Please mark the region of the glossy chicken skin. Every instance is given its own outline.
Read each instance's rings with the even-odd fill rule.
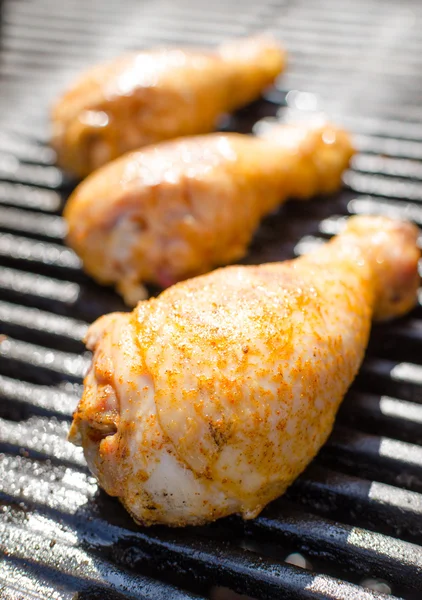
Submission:
[[[122,157],[93,174],[77,188],[68,201],[65,211],[68,228],[67,242],[82,258],[85,270],[101,283],[115,284],[129,306],[146,296],[142,283],[152,283],[164,287],[242,258],[261,218],[273,210],[289,196],[307,198],[315,194],[332,192],[341,185],[341,176],[353,152],[348,134],[328,124],[299,124],[274,127],[264,139],[238,134],[211,134],[164,143]]]
[[[281,495],[312,459],[331,433],[336,412],[362,361],[368,339],[372,318],[382,320],[401,315],[414,306],[419,279],[416,265],[420,254],[416,246],[417,230],[412,225],[383,218],[359,217],[350,220],[344,233],[310,255],[293,261],[255,266],[232,266],[177,284],[154,299],[139,303],[131,314],[117,313],[104,316],[90,327],[86,345],[94,351],[93,365],[85,380],[84,393],[74,418],[69,439],[83,445],[89,466],[106,492],[119,497],[134,518],[144,525],[162,523],[174,526],[203,523],[237,512],[247,519],[255,517],[268,502]]]
[[[222,113],[233,110],[257,98],[262,90],[271,83],[284,67],[286,54],[274,40],[262,38],[249,38],[223,45],[214,52],[199,52],[171,49],[129,54],[87,71],[54,106],[52,113],[52,145],[56,149],[60,165],[81,177],[126,152],[146,145],[181,136],[206,133],[214,129],[218,118]]]

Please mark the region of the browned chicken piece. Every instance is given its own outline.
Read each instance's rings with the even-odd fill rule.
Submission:
[[[95,67],[83,74],[55,105],[52,112],[52,144],[56,151],[61,166],[81,177],[128,151],[176,137],[210,132],[214,129],[219,115],[244,105],[257,98],[263,89],[268,86],[283,69],[285,64],[285,53],[274,40],[258,37],[240,40],[223,45],[213,52],[172,49],[127,54],[109,63]]]
[[[111,495],[118,496],[136,520],[143,524],[162,523],[174,526],[203,523],[237,512],[247,519],[255,517],[266,504],[284,492],[320,449],[332,430],[336,412],[361,363],[368,341],[371,319],[382,320],[401,315],[415,306],[419,281],[418,270],[417,228],[409,224],[378,217],[357,217],[350,220],[343,233],[311,254],[293,261],[256,266],[231,266],[175,285],[153,299],[139,303],[132,313],[115,313],[103,317],[91,326],[85,341],[94,354],[92,367],[86,378],[83,397],[75,414],[69,439],[83,445],[88,464],[103,488]]]
[[[273,128],[266,140],[239,134],[212,134],[164,143],[122,157],[93,174],[77,188],[68,201],[65,211],[68,228],[67,242],[82,258],[85,270],[101,283],[115,284],[129,306],[146,296],[142,283],[152,283],[164,287],[192,276],[206,272],[217,266],[233,262],[245,255],[250,240],[262,217],[272,211],[289,196],[307,198],[315,194],[332,192],[340,186],[342,174],[353,152],[348,134],[330,125],[301,124]]]

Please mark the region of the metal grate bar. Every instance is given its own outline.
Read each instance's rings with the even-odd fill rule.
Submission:
[[[70,417],[75,409],[80,396],[80,390],[76,390],[74,386],[68,382],[60,387],[46,386],[42,386],[0,375],[0,398],[7,401],[7,404],[11,402],[21,404],[30,409],[32,414],[40,413],[49,415],[54,414],[63,417]]]
[[[87,331],[88,325],[82,321],[58,315],[37,309],[0,301],[0,332],[20,339],[39,343],[50,347],[73,352],[80,352],[84,350],[82,340]]]
[[[45,583],[37,582],[39,583],[32,582],[28,571],[20,565],[20,562],[12,559],[4,558],[1,561],[0,588],[2,591],[2,596],[4,600],[21,600],[24,598],[30,600],[45,600],[47,597],[55,600],[71,600],[74,595],[71,590],[64,585],[60,586],[60,592],[57,589],[59,586],[53,587],[53,582]],[[117,600],[117,597],[111,598],[107,600]]]
[[[53,166],[42,166],[38,165],[21,163],[17,158],[8,154],[0,155],[0,178],[11,182],[28,183],[37,186],[55,189],[63,185],[65,179],[63,173],[57,168]]]
[[[30,533],[26,530],[10,524],[4,526],[0,525],[0,547],[8,556],[34,564],[40,565],[43,569],[55,571],[59,568],[61,573],[78,581],[79,587],[83,583],[82,590],[88,591],[94,585],[98,588],[109,589],[119,592],[122,597],[144,600],[150,599],[152,592],[155,598],[165,600],[170,597],[176,600],[186,600],[199,597],[182,591],[176,588],[148,578],[117,569],[112,563],[91,555],[81,549],[57,542],[52,546],[50,540],[39,534]],[[36,560],[30,557],[37,556]]]
[[[393,393],[402,399],[414,402],[422,403],[422,366],[411,363],[391,361],[386,359],[367,358],[364,362],[357,380],[358,384],[363,382],[367,389],[381,393]]]
[[[56,463],[67,465],[76,465],[80,467],[85,467],[85,462],[81,448],[78,448],[66,442],[66,436],[68,429],[68,424],[57,421],[54,418],[50,419],[39,417],[33,417],[24,422],[16,423],[0,419],[0,450],[4,452],[9,452],[14,449],[16,453],[20,452],[29,457],[39,459],[49,459]]]
[[[38,297],[44,299],[56,301],[67,304],[74,304],[79,298],[81,291],[80,286],[76,283],[54,279],[31,273],[25,273],[17,270],[0,267],[0,290],[15,292],[20,296],[24,294]]]
[[[354,143],[360,152],[369,152],[384,155],[407,158],[418,159],[418,160],[422,159],[422,142],[411,141],[385,137],[378,137],[360,134],[355,134],[353,138]]]
[[[328,61],[325,56],[323,60],[315,51],[313,54],[302,54],[292,57],[289,64],[295,69],[295,73],[300,76],[303,71],[304,76],[308,76],[309,69],[316,68],[321,68],[322,61],[324,61],[331,75],[335,74],[338,78],[346,71],[353,75],[361,73],[361,64],[354,56],[342,55],[333,52]],[[413,74],[414,70],[414,66],[410,65],[405,61],[400,62],[396,56],[392,61],[387,64],[381,62],[377,62],[365,66],[366,72],[381,80],[389,77],[403,81],[404,86],[408,85],[407,78]],[[415,87],[419,90],[419,81]]]
[[[342,426],[337,426],[327,444],[320,453],[324,461],[328,459],[330,465],[339,465],[343,468],[347,468],[349,472],[356,473],[358,469],[363,477],[372,477],[380,481],[396,486],[419,492],[422,492],[422,450],[420,446],[385,437],[361,433]]]
[[[340,115],[334,114],[332,118],[354,131],[354,132],[371,136],[382,136],[388,138],[392,136],[396,139],[412,140],[419,142],[422,138],[422,124],[420,121],[414,122],[404,122],[400,120],[373,118],[375,117],[361,117]]]
[[[62,217],[49,215],[44,215],[30,211],[3,207],[0,206],[0,228],[8,230],[32,234],[38,236],[62,240],[66,233],[67,229],[65,221]]]
[[[153,30],[163,29],[164,34],[180,22],[184,31],[198,32],[212,32],[235,36],[244,34],[246,27],[245,20],[252,24],[251,17],[234,22],[228,23],[224,16],[218,21],[206,19],[204,14],[196,15],[189,11],[179,14],[173,11],[169,14],[163,13],[159,15],[149,14],[142,22],[131,23],[127,17],[119,23],[113,25],[124,27],[129,36],[142,40],[146,30],[145,23]],[[49,30],[69,33],[76,36],[81,35],[92,36],[92,26],[89,22],[85,24],[79,20],[68,20],[58,19],[49,19]],[[30,36],[33,29],[45,31],[45,17],[41,15],[28,15],[28,18],[20,18],[19,27],[23,29],[25,36],[28,32],[28,25],[31,27]],[[110,23],[98,21],[96,25],[95,36],[110,36]],[[16,26],[11,18],[8,23],[12,26]],[[111,34],[117,38],[118,34]],[[119,37],[117,41],[122,41]]]
[[[353,191],[371,195],[377,195],[386,197],[407,199],[415,201],[422,201],[422,183],[414,183],[407,180],[400,180],[396,178],[388,178],[383,176],[354,173],[348,170],[343,177],[344,183]]]
[[[422,109],[418,104],[410,100],[411,96],[397,98],[398,92],[390,89],[387,96],[381,94],[365,95],[365,103],[357,102],[351,88],[349,98],[327,95],[327,88],[320,88],[317,93],[312,92],[309,86],[316,84],[315,77],[328,80],[334,85],[338,85],[333,75],[325,70],[322,72],[310,72],[306,82],[303,74],[297,74],[288,72],[276,82],[276,91],[287,96],[287,103],[289,107],[302,110],[310,110],[309,106],[298,106],[297,99],[301,104],[304,99],[308,104],[310,100],[316,105],[311,110],[322,109],[332,114],[332,118],[340,121],[344,118],[353,117],[361,119],[381,117],[386,120],[394,120],[399,119],[405,126],[407,122],[422,121]],[[302,82],[303,88],[287,86],[291,77],[294,82],[295,78]],[[301,89],[308,90],[305,92],[297,91]]]
[[[55,212],[59,211],[63,203],[59,195],[55,192],[47,190],[43,190],[24,185],[7,183],[0,182],[0,204],[4,204],[27,208],[37,210],[51,212]]]
[[[79,381],[84,376],[90,364],[90,359],[85,355],[80,355],[63,352],[12,339],[10,337],[0,340],[0,355],[2,358],[2,364],[6,363],[6,359],[26,365],[27,372],[32,372],[36,373],[38,368],[47,370],[52,378],[54,374],[59,374],[61,378],[69,376]]]
[[[305,542],[309,552],[321,552],[324,548],[324,557],[328,558],[329,548],[337,553],[330,558],[338,561],[338,553],[342,552],[349,569],[351,565],[365,573],[369,565],[373,573],[383,576],[387,573],[390,581],[403,582],[406,576],[412,576],[413,585],[418,586],[418,578],[414,579],[422,564],[422,550],[397,540],[393,540],[354,528],[346,528],[286,507],[283,501],[281,508],[275,509],[277,513],[282,514],[282,519],[273,516],[274,510],[266,511],[265,516],[257,519],[245,526],[249,533],[265,534],[266,539],[277,539],[281,536],[290,540],[294,538]],[[28,428],[35,437],[35,447],[41,443],[51,444],[50,435],[44,433],[48,427],[54,430],[55,426],[44,420],[33,420],[28,421]],[[403,492],[401,499],[409,504],[409,498],[417,498],[418,502],[413,501],[413,518],[422,511],[422,505],[419,495]],[[61,494],[49,501],[49,506],[64,509],[68,504],[61,502]],[[382,495],[384,503],[390,489],[386,486],[379,485],[378,502]],[[6,441],[13,444],[13,439],[16,434],[13,428]],[[381,548],[387,548],[388,560],[383,559]],[[40,488],[32,484],[29,489],[35,488],[39,501]],[[63,436],[66,430],[59,426],[59,436]],[[44,498],[52,497],[44,488]],[[400,499],[396,497],[395,503],[397,507]],[[54,454],[60,459],[60,451]],[[396,553],[395,560],[392,547]],[[65,446],[61,446],[62,453]],[[18,433],[18,439],[22,439]],[[46,454],[50,453],[48,448]],[[410,569],[408,574],[406,568]]]
[[[360,429],[364,428],[371,433],[376,433],[381,430],[385,435],[416,444],[422,444],[422,405],[384,395],[374,395],[362,392],[352,391],[339,409],[339,418],[340,422]]]
[[[90,36],[86,36],[79,31],[65,31],[57,29],[50,29],[31,27],[29,33],[27,27],[14,24],[9,25],[7,29],[7,36],[17,37],[22,36],[35,41],[42,40],[58,44],[63,43],[74,43],[86,46],[89,57],[90,48],[95,47],[101,37],[101,32],[95,33],[91,32]],[[201,46],[218,44],[222,39],[227,37],[227,32],[220,34],[218,26],[207,32],[191,30],[186,30],[184,26],[178,30],[170,27],[160,29],[160,37],[161,43],[174,43],[195,44]],[[107,33],[108,42],[115,47],[122,43],[124,38],[124,47],[135,44],[139,48],[146,47],[148,40],[153,40],[158,37],[155,31],[139,25],[137,29],[133,27],[122,27],[121,33]],[[0,72],[4,75],[8,74],[19,76],[20,72],[12,63],[8,65],[3,65]],[[75,60],[68,61],[65,65],[74,64]],[[39,70],[44,71],[43,65],[39,64]],[[234,35],[240,30],[235,27]],[[31,78],[37,75],[32,71]],[[57,67],[61,64],[56,60]],[[64,73],[60,68],[60,74]]]
[[[22,327],[32,330],[36,330],[59,336],[66,337],[80,342],[87,332],[88,324],[75,319],[60,316],[33,308],[24,307],[0,301],[0,321],[4,321],[8,324],[20,325]]]
[[[323,551],[325,559],[340,563],[347,569],[355,570],[364,574],[370,570],[375,576],[382,577],[395,584],[411,587],[419,591],[422,589],[422,549],[416,545],[355,527],[343,525],[293,509],[284,500],[279,508],[275,506],[246,525],[252,535],[275,541],[286,539],[294,543],[300,542],[305,545],[310,556],[317,556]]]
[[[38,144],[20,136],[8,132],[0,131],[0,152],[3,153],[9,154],[20,160],[37,164],[48,165],[52,165],[56,158],[55,153],[52,149]]]
[[[58,509],[71,515],[88,502],[93,500],[99,490],[94,477],[88,473],[86,469],[81,469],[77,464],[70,467],[58,464],[51,464],[37,460],[33,460],[23,456],[2,454],[0,458],[1,488],[1,494],[11,496],[16,500],[20,499],[42,505],[50,509]],[[15,478],[10,475],[18,472],[22,478],[20,487],[16,485]]]
[[[32,240],[11,234],[6,234],[0,233],[0,256],[16,260],[35,262],[49,266],[53,266],[60,269],[69,269],[79,270],[81,266],[81,261],[77,255],[70,249],[50,242],[44,242]]]
[[[422,180],[422,163],[420,162],[406,159],[393,159],[386,157],[360,153],[353,158],[351,165],[354,170],[367,173],[377,173],[394,177],[409,178]]]
[[[374,530],[382,529],[395,537],[401,537],[405,536],[409,539],[420,541],[422,534],[422,495],[417,493],[375,481],[368,480],[338,472],[313,463],[288,491],[288,497],[311,508],[317,505],[318,511],[332,518],[346,519],[352,522],[357,521]]]
[[[56,582],[50,583],[38,581],[28,573],[28,567],[22,566],[20,562],[6,557],[0,559],[1,568],[0,577],[0,588],[3,600],[33,600],[45,600],[46,598],[54,600],[75,600],[75,595],[71,588],[67,590],[63,582]]]
[[[354,593],[367,600],[388,598],[323,575],[315,575],[264,557],[258,557],[255,553],[245,550],[240,551],[227,544],[214,540],[194,538],[183,535],[179,541],[175,541],[171,535],[164,533],[159,536],[124,530],[95,517],[89,519],[90,526],[84,517],[80,518],[72,500],[72,494],[67,492],[60,503],[45,489],[37,499],[42,502],[44,498],[49,505],[56,506],[60,511],[67,510],[76,515],[70,520],[78,536],[91,538],[100,534],[102,539],[114,540],[114,546],[120,542],[133,547],[132,564],[137,564],[138,568],[152,559],[159,570],[166,570],[170,564],[173,568],[182,568],[184,572],[194,570],[201,573],[204,580],[214,584],[228,585],[240,592],[259,595],[269,598],[274,596],[280,588],[280,583],[293,599],[317,598],[323,600],[328,590],[333,600],[347,598],[347,594]],[[74,500],[82,509],[85,498],[74,495]],[[125,553],[116,553],[116,559],[125,561]],[[42,547],[40,552],[34,552],[34,556],[38,561],[40,553],[45,562]],[[16,489],[11,488],[12,494],[17,500]],[[21,488],[25,488],[28,483],[24,480]]]
[[[99,296],[96,287],[92,284],[86,284],[82,285],[64,280],[55,279],[41,275],[3,267],[0,266],[0,291],[3,298],[26,305],[30,303],[49,311],[67,315],[71,306],[73,316],[90,322],[106,312],[127,310],[122,301],[112,292],[104,288]]]
[[[422,207],[416,203],[404,202],[398,202],[393,200],[380,198],[373,198],[369,196],[354,199],[349,202],[347,208],[349,213],[353,214],[368,215],[380,215],[389,216],[393,218],[405,219],[413,221],[419,225],[422,225]]]

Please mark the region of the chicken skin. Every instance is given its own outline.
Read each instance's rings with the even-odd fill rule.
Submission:
[[[378,217],[357,217],[350,219],[344,232],[312,254],[292,261],[254,266],[232,266],[174,285],[156,298],[141,302],[131,313],[115,313],[102,317],[91,326],[85,342],[94,353],[92,367],[85,380],[84,393],[74,417],[69,440],[83,445],[87,462],[103,488],[112,496],[118,496],[135,520],[144,525],[159,523],[174,526],[200,524],[237,512],[247,519],[255,517],[267,503],[281,495],[312,459],[330,435],[337,410],[362,361],[369,336],[371,319],[382,320],[401,315],[414,306],[419,279],[417,265],[420,253],[416,246],[417,229],[411,224]]]
[[[196,52],[171,49],[128,54],[108,63],[95,67],[83,74],[55,105],[52,112],[52,145],[57,152],[59,165],[81,177],[128,151],[176,137],[210,132],[214,129],[219,115],[242,106],[257,98],[263,89],[273,82],[285,66],[285,53],[274,40],[259,37],[240,40],[223,45],[214,52]]]
[[[147,296],[142,283],[150,283],[165,287],[183,279],[207,272],[215,267],[236,261],[245,255],[248,245],[262,217],[272,211],[289,196],[307,198],[315,194],[332,192],[340,186],[342,174],[353,152],[349,136],[330,124],[302,124],[273,127],[263,139],[239,134],[210,134],[163,143],[122,157],[99,170],[78,186],[70,198],[64,213],[68,226],[67,242],[82,259],[85,270],[101,283],[114,284],[130,307]]]

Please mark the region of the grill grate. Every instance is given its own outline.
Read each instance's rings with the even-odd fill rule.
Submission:
[[[307,251],[340,230],[347,215],[376,213],[410,218],[422,226],[422,122],[420,65],[422,4],[414,2],[307,0],[245,0],[239,14],[232,3],[219,0],[212,5],[186,0],[84,2],[80,0],[11,0],[4,2],[0,70],[0,331],[0,396],[0,597],[7,599],[180,599],[214,597],[216,584],[259,598],[330,599],[421,598],[422,586],[422,307],[400,322],[375,327],[365,363],[339,413],[334,433],[315,461],[285,495],[251,523],[233,517],[207,527],[177,531],[138,528],[116,501],[100,491],[87,469],[81,451],[66,442],[66,432],[81,389],[81,376],[89,359],[80,342],[88,323],[103,313],[124,308],[114,292],[98,287],[82,274],[78,257],[63,245],[64,225],[60,214],[71,182],[54,165],[54,154],[46,145],[46,108],[67,80],[88,64],[132,48],[157,44],[215,44],[229,37],[268,29],[285,41],[292,57],[290,70],[264,98],[227,121],[224,127],[245,132],[271,118],[285,119],[323,109],[354,132],[359,151],[345,177],[346,188],[335,197],[286,206],[261,225],[245,262],[254,263],[287,258]],[[284,561],[293,553],[302,553],[305,570]]]

